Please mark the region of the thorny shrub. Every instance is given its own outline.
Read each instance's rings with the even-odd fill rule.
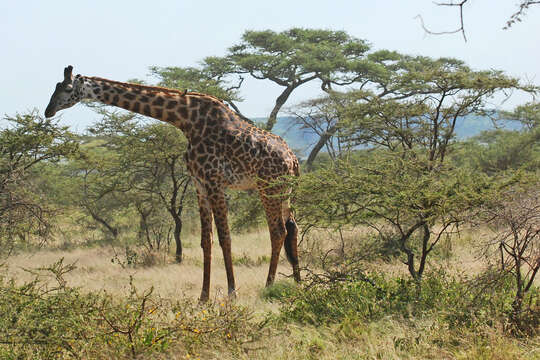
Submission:
[[[173,302],[153,294],[153,288],[141,292],[130,282],[130,293],[124,297],[115,297],[105,292],[86,293],[77,288],[69,287],[64,276],[74,269],[74,265],[67,265],[61,260],[49,267],[32,271],[35,279],[21,285],[12,280],[0,277],[0,358],[14,359],[27,358],[49,359],[68,358],[80,359],[133,358],[171,351],[188,355],[199,355],[204,352],[219,349],[232,353],[247,351],[244,346],[258,338],[264,326],[252,320],[251,312],[247,309],[229,302],[217,302],[201,305],[185,299]]]

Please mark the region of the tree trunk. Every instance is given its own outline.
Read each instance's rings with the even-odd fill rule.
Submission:
[[[148,219],[150,212],[146,212],[142,209],[137,208],[140,216],[139,229],[138,234],[139,240],[146,242],[147,245],[150,250],[153,250],[154,246],[153,247],[152,241],[149,230]]]
[[[516,285],[516,291],[513,303],[512,304],[512,320],[516,326],[521,327],[520,319],[520,315],[522,310],[522,305],[524,296],[523,285],[523,281],[521,271],[521,266],[522,266],[519,255],[515,254],[518,252],[514,251],[515,275]],[[514,232],[514,238],[517,238],[517,236]]]
[[[307,171],[311,171],[313,163],[316,157],[320,151],[331,137],[336,133],[337,127],[335,126],[331,126],[325,133],[321,135],[318,141],[313,148],[310,153],[307,160],[306,161],[306,167]]]
[[[399,242],[401,251],[406,254],[407,260],[405,263],[407,266],[410,274],[413,279],[419,286],[421,281],[421,275],[416,271],[414,263],[414,251],[407,246],[407,242],[414,232],[420,227],[424,226],[424,222],[419,222],[412,226],[406,233],[402,233]]]
[[[419,281],[421,281],[422,276],[425,269],[425,268],[427,257],[430,251],[428,247],[429,241],[431,234],[430,228],[429,227],[427,223],[424,223],[423,226],[422,250],[419,267],[417,272],[418,280]]]
[[[274,107],[271,112],[266,124],[265,129],[269,131],[271,131],[275,124],[277,120],[277,115],[278,113],[289,97],[291,93],[292,93],[296,86],[290,85],[280,94],[280,95],[276,100]]]
[[[174,218],[175,222],[174,237],[176,245],[175,261],[178,263],[182,263],[182,249],[181,236],[180,238],[182,227],[182,222],[180,217],[176,217]]]
[[[112,226],[106,221],[98,215],[88,207],[86,207],[92,218],[103,226],[112,234],[114,239],[116,239],[118,235],[118,229]]]

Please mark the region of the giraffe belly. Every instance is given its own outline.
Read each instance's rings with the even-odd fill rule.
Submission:
[[[222,164],[223,175],[225,182],[226,186],[231,189],[240,190],[246,190],[255,188],[255,182],[251,176],[243,169],[239,166],[235,166],[231,163],[225,160]]]
[[[251,179],[247,177],[241,179],[237,179],[233,182],[228,182],[227,187],[234,190],[245,190],[254,189],[255,187],[255,182]]]

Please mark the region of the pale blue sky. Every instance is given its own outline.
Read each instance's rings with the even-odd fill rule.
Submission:
[[[238,42],[243,31],[268,29],[279,31],[294,27],[324,28],[347,31],[350,35],[368,40],[375,49],[390,49],[409,54],[437,57],[448,56],[462,59],[475,69],[499,69],[540,85],[539,9],[533,7],[523,23],[518,23],[510,30],[502,30],[506,20],[516,9],[517,0],[470,0],[465,10],[465,17],[468,42],[464,42],[461,35],[426,36],[414,16],[421,14],[427,24],[437,31],[456,28],[459,20],[456,9],[439,8],[430,0],[381,0],[377,1],[315,0],[310,1],[276,0],[262,2],[252,1],[181,1],[165,0],[143,1],[55,1],[0,1],[1,76],[0,97],[0,114],[12,115],[35,108],[43,111],[57,82],[61,80],[64,65],[73,64],[75,73],[124,81],[134,78],[147,78],[149,66],[193,66],[205,56],[223,55],[228,47]],[[256,117],[267,116],[280,89],[265,81],[249,80],[241,91],[245,101],[238,105],[247,116]],[[63,112],[62,122],[79,131],[97,119],[97,115],[81,105]],[[320,90],[316,85],[303,87],[289,101],[288,105],[319,95]],[[523,94],[516,94],[503,107],[508,108],[531,99]]]

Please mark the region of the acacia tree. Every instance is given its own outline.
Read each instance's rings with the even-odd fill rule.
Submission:
[[[127,226],[119,220],[128,215],[132,203],[126,194],[127,188],[125,178],[118,176],[119,154],[111,144],[112,134],[93,133],[91,128],[89,135],[78,136],[77,140],[80,145],[78,156],[60,164],[53,170],[49,168],[47,190],[53,197],[56,203],[66,207],[75,207],[81,209],[83,215],[77,220],[89,229],[100,229],[106,240],[116,240]],[[112,121],[124,121],[132,116],[126,114],[107,117],[106,112],[100,110],[100,114]]]
[[[183,157],[187,146],[187,141],[178,129],[164,124],[151,124],[131,129],[130,133],[126,133],[121,149],[122,167],[132,190],[146,194],[149,198],[146,203],[151,204],[153,198],[166,209],[174,224],[173,234],[176,246],[175,258],[177,262],[182,262],[182,252],[181,233],[183,224],[182,217],[188,197],[193,202],[194,195],[193,190],[190,186],[190,177],[184,163]],[[147,231],[148,225],[142,230]],[[152,209],[152,205],[148,209]]]
[[[128,212],[131,204],[125,194],[126,188],[124,179],[118,176],[116,171],[119,159],[117,153],[106,148],[102,140],[94,140],[82,145],[81,150],[82,156],[66,165],[63,170],[63,176],[71,179],[70,188],[63,190],[71,194],[70,201],[81,208],[90,217],[91,221],[85,221],[86,225],[91,228],[98,227],[102,229],[105,237],[113,240],[117,239],[121,232],[121,227],[117,219]]]
[[[461,151],[453,157],[457,162],[471,166],[476,170],[492,175],[503,172],[520,170],[533,171],[540,169],[540,115],[540,104],[533,102],[518,106],[512,111],[501,111],[498,116],[497,122],[503,121],[518,121],[523,125],[520,129],[510,130],[500,128],[492,130],[485,131],[463,143]]]
[[[45,236],[50,232],[50,217],[53,213],[53,208],[47,205],[46,196],[38,185],[39,178],[35,171],[43,163],[56,163],[65,158],[77,153],[78,145],[73,134],[68,131],[66,127],[59,126],[56,120],[42,118],[35,111],[25,114],[18,114],[14,116],[7,116],[3,119],[10,125],[0,129],[0,251],[8,251],[14,245],[17,240],[26,241],[30,235]]]
[[[280,94],[276,99],[265,126],[266,130],[271,130],[275,124],[279,112],[295,89],[304,84],[314,80],[319,80],[324,91],[331,89],[332,85],[348,85],[363,77],[367,72],[371,71],[373,65],[365,57],[370,47],[366,41],[352,37],[343,31],[339,31],[293,28],[279,33],[270,30],[260,31],[246,31],[243,35],[240,43],[231,47],[225,58],[229,65],[229,72],[235,74],[248,74],[257,79],[264,80],[269,80],[283,88]],[[206,58],[205,63],[210,64],[220,60],[219,58]]]
[[[310,172],[319,153],[325,149],[331,160],[335,161],[340,158],[342,154],[348,152],[350,149],[340,131],[344,117],[344,113],[348,106],[351,98],[342,93],[331,91],[327,95],[317,98],[305,101],[293,107],[289,111],[294,117],[297,124],[299,124],[302,130],[308,133],[316,135],[316,140],[309,152],[305,164],[305,169]]]
[[[461,117],[475,113],[486,113],[486,100],[497,91],[514,89],[535,90],[521,85],[517,79],[511,78],[498,71],[472,71],[460,61],[453,59],[436,59],[402,56],[401,60],[388,64],[395,70],[367,88],[348,93],[351,98],[340,121],[340,130],[352,147],[360,145],[367,147],[370,155],[349,164],[338,163],[336,167],[306,177],[299,190],[300,203],[306,219],[314,224],[319,219],[326,219],[327,224],[365,224],[376,230],[381,238],[394,244],[405,257],[404,261],[412,277],[420,283],[429,255],[442,238],[464,221],[464,215],[468,209],[481,203],[481,194],[490,188],[484,175],[452,168],[447,160],[453,142],[457,122]]]
[[[165,208],[173,225],[173,235],[176,245],[176,262],[182,262],[182,252],[181,233],[183,224],[182,217],[187,200],[194,200],[193,190],[190,186],[190,178],[184,163],[183,158],[188,142],[179,130],[167,124],[155,123],[140,123],[139,117],[132,114],[109,113],[102,109],[106,116],[91,129],[91,133],[108,138],[105,146],[116,154],[116,160],[114,166],[111,170],[118,181],[117,186],[114,190],[118,196],[122,196],[134,205],[140,217],[140,223],[139,235],[144,234],[147,244],[151,244],[148,240],[150,227],[157,224],[153,224],[149,221],[150,217],[159,216],[160,208]]]
[[[540,267],[540,183],[534,181],[531,183],[509,188],[491,198],[487,205],[483,206],[479,214],[484,223],[489,226],[491,233],[488,240],[484,242],[485,252],[489,259],[499,259],[499,270],[504,274],[509,274],[514,278],[515,290],[512,319],[519,327],[523,312],[523,303],[526,295],[532,288]]]
[[[359,96],[349,96],[354,92],[341,92],[334,90],[327,90],[325,95],[301,103],[291,108],[290,112],[295,118],[296,122],[300,124],[304,130],[317,136],[317,140],[311,149],[306,161],[306,170],[311,170],[314,162],[320,151],[325,148],[333,159],[340,157],[343,152],[347,152],[350,148],[344,138],[345,134],[343,132],[347,109],[358,101]],[[383,98],[391,98],[399,87],[390,87],[389,82],[395,77],[395,73],[400,70],[398,63],[403,60],[404,56],[394,51],[382,50],[367,54],[366,60],[369,65],[369,70],[364,72],[351,86],[357,94],[368,94],[372,97]],[[403,94],[396,94],[402,99],[408,96]]]
[[[491,175],[506,171],[515,171],[520,169],[528,171],[532,171],[540,169],[540,131],[513,131],[498,129],[491,131],[487,131],[470,140],[467,144],[468,149],[461,156],[465,162],[470,163],[475,169]]]
[[[535,130],[540,129],[540,102],[534,101],[521,105],[517,106],[513,111],[505,111],[501,113],[501,117],[505,119],[514,120],[520,122],[526,128],[531,131]]]
[[[337,163],[332,167],[304,174],[295,195],[300,220],[304,227],[321,227],[338,229],[361,225],[366,226],[374,231],[382,246],[403,255],[402,259],[413,279],[420,283],[428,262],[428,257],[441,241],[454,232],[458,231],[468,211],[482,203],[482,198],[489,189],[489,182],[486,176],[472,173],[466,170],[441,166],[432,171],[426,171],[427,163],[423,161],[387,151],[362,150],[360,154],[355,154],[354,159]]]
[[[302,85],[312,81],[319,81],[322,90],[329,91],[333,85],[348,85],[363,78],[369,73],[378,71],[378,65],[368,59],[367,54],[370,48],[366,41],[352,37],[343,31],[294,28],[280,32],[269,31],[247,31],[243,34],[241,42],[229,48],[227,54],[222,57],[206,57],[199,68],[183,68],[177,67],[151,68],[152,73],[158,77],[161,85],[183,89],[189,89],[208,93],[222,98],[239,113],[241,113],[235,103],[242,100],[238,95],[245,73],[258,80],[268,80],[283,88],[276,100],[264,127],[270,131],[276,123],[278,114],[293,92]]]
[[[489,97],[499,90],[517,87],[532,91],[534,87],[522,87],[516,79],[508,78],[498,71],[473,71],[461,61],[447,58],[435,59],[420,56],[414,57],[387,51],[380,51],[368,55],[369,62],[377,65],[377,71],[371,71],[362,78],[360,82],[353,84],[354,89],[344,93],[333,91],[327,95],[301,104],[292,110],[298,121],[318,136],[318,140],[308,156],[307,164],[309,168],[320,150],[325,146],[329,147],[337,141],[336,135],[339,135],[339,143],[351,145],[345,149],[359,145],[371,145],[394,147],[399,142],[410,145],[419,141],[424,144],[415,134],[430,133],[430,162],[438,158],[444,162],[447,145],[453,137],[455,127],[460,118],[475,113],[489,114],[484,105]]]

